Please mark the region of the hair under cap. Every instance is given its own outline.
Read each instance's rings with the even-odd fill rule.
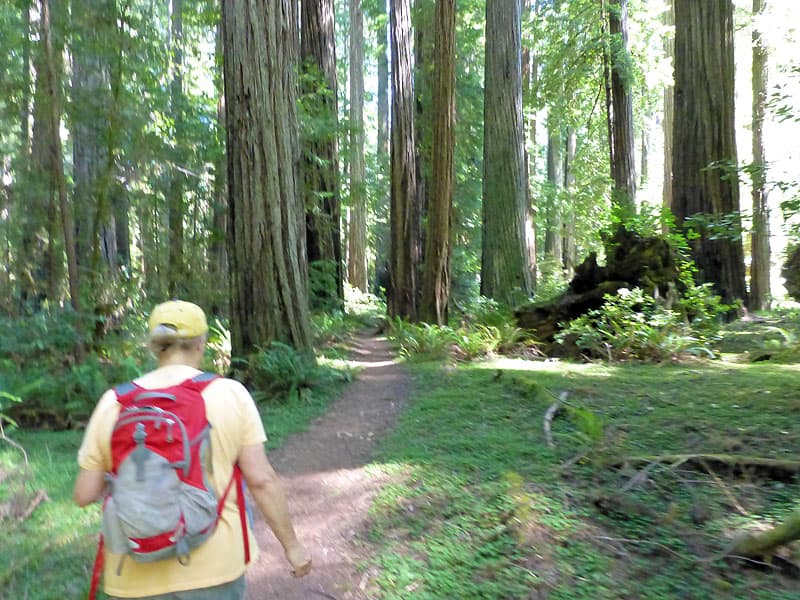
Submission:
[[[205,313],[198,305],[189,302],[178,300],[171,300],[158,305],[151,312],[148,325],[148,329],[151,334],[158,326],[164,326],[174,329],[178,338],[191,338],[198,337],[206,333],[208,329]]]

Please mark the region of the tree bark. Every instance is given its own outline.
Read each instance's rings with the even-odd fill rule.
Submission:
[[[229,279],[227,249],[226,245],[228,204],[227,197],[227,173],[224,152],[220,151],[214,159],[214,203],[212,209],[210,251],[210,270],[215,281],[223,282]],[[220,134],[226,131],[225,122],[225,107],[222,74],[218,73],[215,77],[215,84],[219,97],[217,105],[217,129]],[[215,55],[217,64],[221,66],[223,59],[222,23],[217,25]],[[219,142],[224,148],[224,140]],[[228,297],[225,292],[221,297]]]
[[[350,0],[351,35],[350,40],[350,116],[351,126],[350,149],[350,174],[351,216],[349,230],[348,279],[352,286],[362,291],[367,291],[367,259],[366,255],[367,235],[367,210],[365,180],[363,99],[364,93],[364,51],[363,14],[360,0]]]
[[[303,351],[312,348],[308,302],[304,212],[298,189],[299,146],[296,114],[297,84],[295,70],[298,58],[297,15],[294,0],[227,0],[223,4],[224,71],[227,138],[229,206],[228,236],[231,277],[231,319],[232,353],[236,356],[245,356],[257,347],[264,347],[273,341],[280,341]]]
[[[573,277],[577,264],[576,221],[576,178],[574,165],[576,154],[577,135],[574,128],[569,128],[567,132],[564,162],[564,186],[568,200],[567,205],[567,213],[564,219],[563,252],[563,263],[566,276],[569,280]]]
[[[379,29],[377,42],[378,48],[378,55],[377,110],[378,114],[377,133],[377,150],[379,155],[388,156],[389,152],[389,88],[390,82],[388,52],[388,29],[385,24]],[[386,0],[377,0],[377,6],[378,12],[377,16],[379,21],[387,15],[386,8]]]
[[[759,19],[764,13],[766,6],[766,0],[753,0],[753,16],[755,21],[752,34],[752,152],[753,156],[752,193],[753,227],[751,241],[750,306],[752,310],[769,309],[770,300],[770,237],[768,196],[765,183],[767,166],[764,143],[764,124],[767,96],[768,72],[768,50]]]
[[[633,126],[633,115],[631,89],[633,77],[628,49],[627,12],[627,0],[611,0],[607,9],[608,13],[610,40],[610,50],[611,98],[612,112],[609,116],[611,123],[613,158],[611,168],[614,185],[613,200],[616,207],[625,215],[633,215],[636,211],[635,141]]]
[[[427,218],[427,234],[420,315],[423,321],[440,325],[447,325],[450,288],[450,267],[452,206],[454,183],[455,108],[455,32],[456,0],[437,0],[435,22],[435,57],[433,129],[432,186]]]
[[[674,85],[670,84],[665,87],[664,94],[664,109],[663,124],[664,146],[662,204],[665,209],[671,209],[673,203],[672,192],[672,173],[673,169],[672,162],[674,115]],[[673,0],[668,0],[668,5],[663,18],[664,24],[668,29],[664,41],[665,56],[670,62],[674,62],[674,28],[675,22]],[[666,223],[662,232],[667,233]]]
[[[673,210],[678,226],[685,230],[691,225],[685,219],[692,217],[731,220],[738,224],[739,196],[737,176],[729,171],[729,166],[737,167],[737,154],[735,140],[734,101],[733,7],[731,0],[675,0],[675,122],[673,146]],[[700,282],[712,282],[724,303],[747,299],[741,233],[736,229],[717,232],[700,223],[697,238],[689,240]]]
[[[531,153],[526,147],[524,152],[526,205],[526,222],[525,226],[528,261],[530,267],[532,291],[535,291],[538,275],[536,231],[536,210],[531,189],[531,182],[536,170],[535,156],[537,145],[537,118],[535,112],[531,112],[529,118],[523,123],[524,135],[530,148],[535,149]],[[538,81],[538,60],[532,49],[523,43],[522,63],[523,107],[530,104]],[[523,9],[523,18],[529,20],[536,18],[537,6],[536,0],[524,0]]]
[[[50,147],[53,172],[59,199],[59,206],[67,260],[68,282],[71,304],[75,312],[80,312],[80,291],[74,234],[74,221],[71,205],[69,201],[64,173],[63,154],[60,135],[61,108],[59,90],[60,86],[57,77],[53,47],[49,0],[40,0],[42,42],[44,46],[44,55],[47,95],[50,101],[49,114]]]
[[[308,260],[310,265],[323,265],[326,274],[333,277],[332,289],[327,288],[331,282],[317,282],[311,298],[312,303],[321,308],[342,308],[344,299],[342,270],[340,198],[338,175],[338,111],[333,0],[303,0],[301,4],[301,59],[305,73],[303,94],[312,95],[315,105],[311,109],[325,125],[317,131],[307,133],[303,141],[304,159],[302,165],[304,202],[306,207],[306,223]]]
[[[532,287],[526,240],[525,223],[527,213],[522,112],[521,50],[521,0],[488,0],[486,7],[486,43],[484,123],[483,242],[481,273],[481,294],[510,304],[531,293]]]
[[[551,123],[548,134],[547,157],[547,180],[550,185],[550,196],[545,215],[545,243],[544,250],[545,256],[551,259],[557,266],[559,270],[563,268],[563,247],[564,242],[563,235],[563,222],[561,193],[564,181],[563,173],[564,159],[563,141],[559,128]]]
[[[410,13],[410,0],[396,0],[392,5],[391,15],[392,91],[391,163],[390,238],[390,253],[388,307],[390,315],[416,321],[418,317],[418,270],[420,257],[419,222],[420,218],[418,200],[416,196],[417,188],[416,146],[414,124],[414,101],[412,69],[412,37]]]

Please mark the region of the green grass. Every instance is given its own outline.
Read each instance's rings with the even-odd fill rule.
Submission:
[[[800,459],[800,365],[759,363],[696,362],[686,365],[609,365],[502,360],[444,370],[435,364],[414,364],[416,395],[394,434],[385,441],[376,468],[394,473],[396,483],[382,492],[372,511],[369,539],[377,547],[372,598],[496,598],[617,599],[729,598],[796,599],[800,583],[776,575],[712,560],[737,530],[773,524],[800,507],[800,484],[730,476],[653,465],[644,484],[621,492],[640,468],[608,468],[622,457],[686,452],[724,453]],[[553,422],[553,449],[546,444],[542,415],[563,391],[572,410],[560,412]],[[800,562],[800,550],[794,546],[792,559]],[[603,497],[613,499],[608,505],[596,504]]]

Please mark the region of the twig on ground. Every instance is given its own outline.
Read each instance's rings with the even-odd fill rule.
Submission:
[[[592,536],[596,539],[604,541],[635,544],[640,545],[648,545],[657,547],[675,556],[685,560],[690,557],[685,556],[663,544],[650,540],[643,540],[627,538],[620,538],[605,536]]]
[[[23,521],[27,520],[38,506],[44,501],[49,499],[49,498],[45,490],[40,490],[33,499],[25,510],[18,519],[19,521]]]
[[[707,472],[729,500],[734,508],[743,516],[748,516],[749,513],[744,508],[738,500],[717,474],[708,464],[706,461],[701,459],[699,462]]]
[[[2,422],[2,418],[0,418],[0,438],[16,448],[22,452],[25,464],[28,465],[28,458],[27,453],[23,447],[12,439],[8,438],[3,427]]]
[[[559,395],[559,399],[548,408],[544,416],[544,426],[545,436],[548,447],[554,448],[555,446],[552,436],[551,428],[553,420],[559,411],[561,405],[566,399],[569,393],[565,391]]]

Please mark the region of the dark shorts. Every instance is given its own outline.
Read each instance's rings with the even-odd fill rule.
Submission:
[[[243,600],[245,592],[245,575],[231,582],[217,586],[199,589],[170,593],[161,595],[140,597],[135,600]],[[134,600],[130,599],[110,597],[110,600]]]

